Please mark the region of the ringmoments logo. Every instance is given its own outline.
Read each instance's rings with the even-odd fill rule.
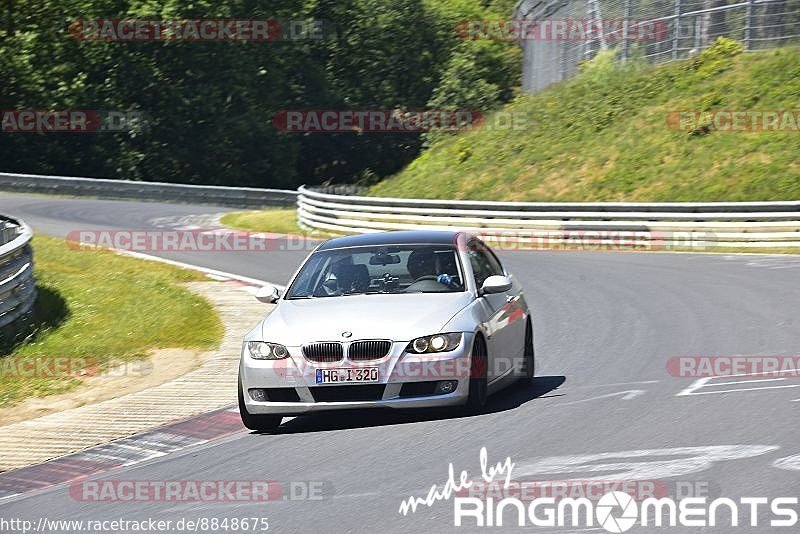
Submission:
[[[618,533],[627,531],[635,525],[638,514],[635,501],[629,494],[622,492],[613,492],[603,496],[598,503],[596,509],[596,514],[598,522],[604,529],[610,532]],[[621,514],[618,516],[613,515],[616,509],[621,509]]]
[[[796,527],[798,520],[798,497],[782,497],[771,499],[761,497],[723,498],[710,499],[706,496],[678,498],[650,496],[638,500],[625,491],[611,490],[595,500],[584,497],[573,498],[537,497],[527,500],[512,496],[503,497],[477,496],[464,496],[474,484],[499,484],[502,480],[504,490],[512,486],[512,473],[515,466],[510,457],[493,465],[488,464],[486,447],[480,450],[480,478],[472,479],[467,471],[463,470],[456,476],[453,464],[449,463],[447,480],[441,486],[433,485],[424,497],[410,496],[400,504],[399,513],[406,516],[424,506],[431,507],[440,501],[453,500],[453,523],[455,527],[498,527],[502,526],[535,527],[568,527],[601,528],[607,532],[618,533],[627,532],[635,526],[673,527],[677,526],[699,528],[722,526],[743,526]]]

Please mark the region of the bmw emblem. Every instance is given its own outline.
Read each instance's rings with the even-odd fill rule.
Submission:
[[[341,335],[345,338],[349,338],[352,336],[352,332],[348,331],[343,331]]]

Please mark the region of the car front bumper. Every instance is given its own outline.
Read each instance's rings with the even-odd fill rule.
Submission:
[[[252,414],[298,415],[320,411],[371,408],[389,408],[402,409],[446,407],[464,404],[468,398],[470,368],[473,334],[465,333],[459,347],[446,353],[418,355],[403,352],[408,342],[394,342],[388,356],[379,360],[353,362],[346,359],[336,363],[318,363],[304,359],[299,347],[287,347],[291,357],[281,360],[253,360],[243,349],[239,378],[241,382],[247,411]],[[356,384],[351,383],[319,385],[316,381],[317,369],[378,367],[380,379],[375,383]],[[264,389],[271,398],[271,392],[280,391],[282,397],[292,396],[292,399],[256,401],[250,394],[253,389]],[[432,384],[447,381],[458,383],[455,390],[449,393],[417,392],[432,389]]]

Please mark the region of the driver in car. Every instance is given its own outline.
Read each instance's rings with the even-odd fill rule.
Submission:
[[[445,273],[437,273],[437,266],[436,255],[432,250],[424,249],[412,251],[407,260],[407,269],[414,282],[404,291],[409,292],[421,291],[419,292],[429,292],[442,291],[446,288],[460,289],[461,286],[449,275]]]

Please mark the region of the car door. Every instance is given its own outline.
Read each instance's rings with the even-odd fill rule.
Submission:
[[[519,316],[520,309],[519,302],[520,286],[515,282],[507,292],[479,296],[487,313],[484,324],[487,334],[487,343],[489,350],[489,370],[488,377],[490,381],[506,374],[514,365],[515,360],[520,357],[519,352],[523,346],[524,332],[524,323]],[[495,275],[506,276],[506,274],[500,262],[487,246],[476,238],[467,243],[467,252],[470,262],[476,287],[480,289],[487,277]]]

